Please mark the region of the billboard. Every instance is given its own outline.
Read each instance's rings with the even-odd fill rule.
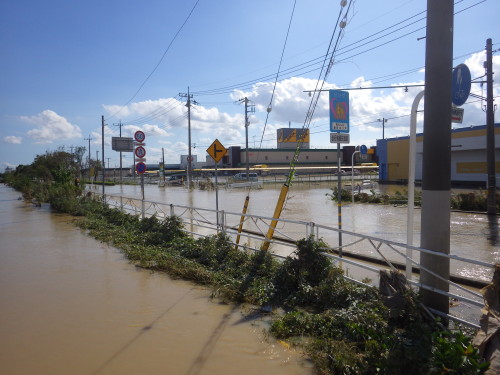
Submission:
[[[310,136],[309,129],[295,128],[283,128],[277,130],[277,143],[294,143],[299,142],[310,143]]]
[[[133,138],[123,137],[112,137],[112,150],[122,152],[133,152],[134,150],[134,143]]]

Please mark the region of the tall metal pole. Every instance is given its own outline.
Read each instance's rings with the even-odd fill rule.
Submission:
[[[359,151],[354,151],[352,155],[351,168],[351,191],[352,203],[354,204],[355,200],[354,202],[354,159],[356,154],[361,152]]]
[[[246,169],[247,183],[249,180],[249,157],[248,146],[249,148],[248,141],[248,128],[249,124],[248,119],[248,98],[246,97],[244,98],[245,108],[245,124],[246,144]]]
[[[120,156],[120,185],[122,185],[122,151],[119,152]],[[122,136],[122,127],[123,125],[120,120],[118,124],[114,124],[114,125],[119,127],[119,133],[120,139]]]
[[[490,215],[496,215],[496,200],[495,196],[496,190],[495,155],[495,130],[494,125],[493,82],[492,59],[492,40],[490,37],[486,42],[486,59],[485,66],[486,70],[487,92],[486,117],[487,133],[486,141],[487,147],[487,189],[488,193],[487,200],[487,213]]]
[[[421,235],[421,247],[430,250],[446,254],[450,254],[450,198],[451,156],[451,102],[453,47],[453,26],[454,0],[427,0],[426,56],[425,61],[425,91],[423,161],[422,190]],[[450,290],[448,283],[435,276],[435,274],[449,281],[449,259],[431,254],[421,253],[421,283],[430,287],[446,291]],[[421,287],[422,302],[426,305],[444,313],[449,313],[449,297]]]
[[[192,187],[191,186],[192,172],[191,164],[192,160],[191,147],[191,118],[190,113],[191,103],[189,91],[189,86],[188,88],[187,100],[188,114],[188,161],[187,174],[187,178],[188,188]]]
[[[102,188],[103,202],[105,198],[105,162],[104,143],[104,126],[105,128],[104,116],[102,116],[102,159],[103,163],[102,174]]]
[[[342,231],[341,233],[342,227],[342,195],[341,172],[341,168],[340,143],[337,143],[337,174],[338,178],[337,185],[338,191],[337,195],[338,207],[338,221],[339,237],[338,235],[339,241],[339,256],[342,257]]]
[[[424,90],[417,94],[413,102],[411,110],[410,132],[409,147],[409,162],[408,185],[408,194],[407,217],[407,245],[413,246],[413,234],[414,212],[415,170],[416,136],[417,116],[418,106],[425,92]],[[407,257],[406,262],[406,278],[411,281],[413,265],[412,262],[413,253],[412,249],[407,248],[406,253]]]

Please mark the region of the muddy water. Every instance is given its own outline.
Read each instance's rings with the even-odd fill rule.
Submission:
[[[240,310],[210,300],[208,290],[183,281],[175,281],[160,273],[153,273],[135,267],[126,261],[120,252],[87,236],[72,224],[68,216],[51,213],[47,207],[36,208],[15,199],[20,195],[0,184],[0,361],[2,374],[189,374],[308,374],[312,371],[301,355],[286,348],[282,344],[265,340],[263,332],[265,323],[258,319],[245,318]]]
[[[500,262],[500,220],[498,216],[492,218],[482,214],[452,212],[450,226],[451,233],[450,250],[452,254],[492,263]],[[342,209],[342,227],[346,230],[399,242],[406,243],[407,208],[386,205],[346,204]],[[291,186],[282,216],[283,219],[309,221],[337,228],[337,203],[330,200],[326,195],[336,183],[298,183]],[[154,185],[145,185],[145,200],[205,208],[215,209],[215,192],[198,190],[190,191],[181,187],[160,188]],[[281,184],[265,184],[263,189],[250,191],[250,203],[248,213],[271,217],[281,188]],[[219,209],[232,212],[241,212],[245,197],[248,193],[246,189],[228,189],[220,188],[219,193]],[[491,271],[483,267],[467,265],[451,261],[452,273],[467,277],[491,280]],[[106,194],[119,194],[131,197],[140,197],[140,186],[114,186],[106,188]],[[420,239],[420,209],[414,209],[414,244],[419,247]],[[366,246],[354,248],[354,251],[375,255],[375,249]],[[379,186],[380,189],[388,189],[404,191],[404,187]],[[297,233],[298,238],[302,238],[305,234]]]

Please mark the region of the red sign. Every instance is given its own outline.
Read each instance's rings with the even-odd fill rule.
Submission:
[[[136,131],[134,135],[134,139],[138,142],[143,142],[145,139],[145,133],[141,131]]]
[[[140,146],[135,149],[135,154],[137,158],[144,158],[146,155],[146,151],[144,147]]]

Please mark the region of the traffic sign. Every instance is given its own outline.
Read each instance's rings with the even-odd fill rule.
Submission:
[[[145,139],[145,133],[142,131],[136,131],[134,135],[134,139],[138,142],[143,142]]]
[[[210,146],[206,151],[212,157],[215,162],[219,162],[222,158],[227,153],[227,149],[222,145],[218,139],[216,139]]]
[[[452,108],[451,121],[454,123],[462,123],[463,120],[464,110],[463,108],[453,107]]]
[[[337,90],[329,90],[329,98],[330,120],[330,131],[332,132],[349,133],[349,94],[347,91]]]
[[[460,64],[453,69],[452,78],[452,103],[458,106],[463,105],[466,101],[470,93],[471,87],[471,74],[469,68],[464,64]]]
[[[361,145],[360,148],[360,153],[363,155],[367,154],[367,146],[365,145]]]
[[[147,168],[146,169],[146,164],[142,162],[140,162],[136,164],[136,169],[137,173],[141,174],[145,173]]]
[[[135,149],[135,156],[138,158],[144,158],[146,155],[146,149],[144,147],[140,146]]]
[[[350,143],[350,135],[348,132],[347,134],[343,133],[330,133],[330,143],[337,143],[346,144]]]

